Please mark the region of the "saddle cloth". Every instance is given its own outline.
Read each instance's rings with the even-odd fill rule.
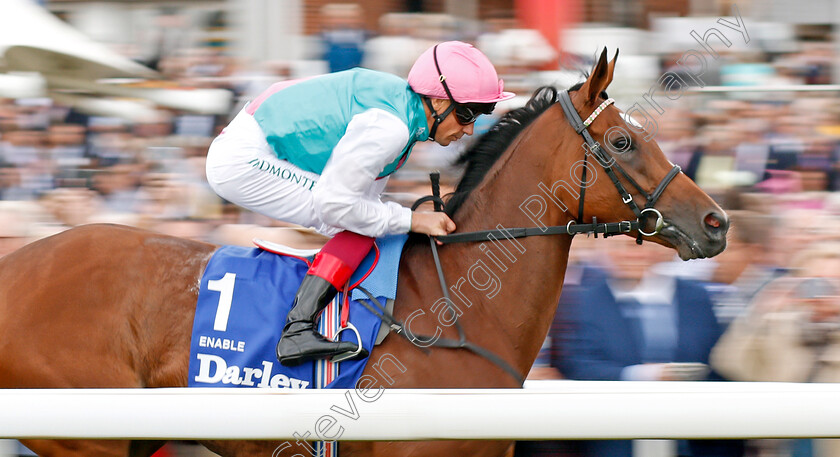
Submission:
[[[367,358],[336,363],[323,360],[305,363],[295,367],[284,367],[276,360],[275,349],[296,291],[309,266],[303,259],[285,255],[278,255],[259,248],[223,246],[214,253],[202,276],[193,326],[190,352],[189,387],[243,387],[300,389],[317,388],[353,388],[367,363]],[[399,260],[408,235],[383,237],[375,241],[381,254],[375,268],[360,284],[382,303],[395,298]],[[358,290],[353,290],[349,307],[349,321],[357,328],[364,347],[371,352],[380,329],[381,319],[356,301],[368,297]],[[320,330],[330,338],[338,332],[341,294],[321,314]],[[374,262],[375,253],[373,249],[349,281],[353,285],[366,274]],[[340,340],[357,342],[353,331],[341,331]]]

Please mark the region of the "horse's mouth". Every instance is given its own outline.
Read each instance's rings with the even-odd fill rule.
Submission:
[[[725,242],[721,247],[708,245],[706,249],[697,241],[686,233],[671,221],[665,220],[665,227],[660,231],[660,236],[672,244],[675,248],[679,256],[682,260],[700,259],[714,256],[721,252],[725,246]]]

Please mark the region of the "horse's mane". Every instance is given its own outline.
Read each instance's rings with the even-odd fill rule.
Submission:
[[[508,112],[487,132],[482,136],[456,160],[455,165],[467,164],[460,181],[446,203],[446,212],[451,216],[460,208],[467,199],[472,191],[479,185],[490,169],[521,131],[546,110],[559,100],[557,88],[550,86],[544,86],[537,89],[525,106]],[[579,82],[570,87],[567,91],[572,92],[579,90],[585,82]],[[606,92],[602,91],[600,95],[604,99],[609,98]],[[588,73],[583,73],[584,78],[588,78]]]
[[[487,132],[483,135],[467,150],[457,159],[456,164],[466,164],[465,170],[454,192],[446,202],[446,211],[451,216],[458,210],[467,199],[471,193],[479,184],[493,165],[521,131],[558,100],[558,90],[548,85],[537,89],[525,106],[508,112]]]

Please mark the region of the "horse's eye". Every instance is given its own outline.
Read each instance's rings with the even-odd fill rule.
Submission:
[[[616,138],[612,143],[613,148],[613,152],[619,153],[619,154],[627,152],[631,150],[633,145],[628,139],[622,136],[623,137]]]

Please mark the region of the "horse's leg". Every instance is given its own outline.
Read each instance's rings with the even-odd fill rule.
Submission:
[[[129,445],[129,441],[103,440],[20,440],[24,445],[41,457],[124,457],[128,455]]]
[[[444,441],[412,442],[341,442],[339,446],[339,456],[344,457],[460,457],[464,456],[479,457],[513,457],[513,443],[509,441]],[[210,450],[224,457],[291,457],[312,455],[311,444],[298,444],[292,441],[278,442],[254,441],[202,441],[201,443]]]
[[[165,445],[168,442],[164,440],[132,440],[130,444],[128,456],[131,457],[149,457]]]
[[[462,456],[481,457],[512,457],[513,443],[509,441],[426,441],[424,442],[342,442],[339,449],[339,455],[343,457],[356,457],[360,456],[381,457],[411,457],[415,456],[432,457],[458,457]]]
[[[311,456],[311,448],[306,445],[299,445],[293,442],[287,441],[283,442],[279,441],[200,441],[207,449],[224,457],[278,457]]]
[[[515,443],[510,443],[510,444],[507,450],[504,455],[506,456],[504,457],[513,457],[515,452]]]

